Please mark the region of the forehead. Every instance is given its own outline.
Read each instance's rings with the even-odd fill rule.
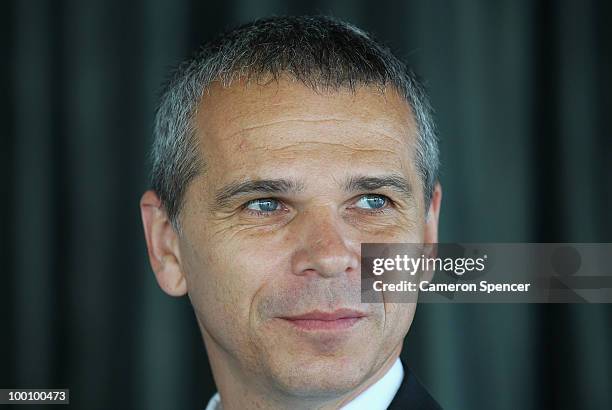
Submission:
[[[344,168],[348,165],[366,167],[386,167],[388,171],[413,169],[412,160],[416,135],[416,126],[409,104],[393,89],[389,88],[383,92],[377,87],[360,87],[355,90],[337,90],[326,92],[316,92],[297,81],[285,79],[264,84],[238,82],[227,88],[216,83],[208,89],[199,105],[195,120],[200,151],[206,165],[206,172],[227,177],[263,176],[273,167],[286,166],[294,170],[325,164],[329,169]]]

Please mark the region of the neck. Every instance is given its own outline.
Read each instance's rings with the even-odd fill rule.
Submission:
[[[223,410],[285,408],[289,408],[297,410],[314,408],[324,410],[341,408],[383,377],[399,357],[402,345],[398,345],[384,362],[356,388],[344,394],[336,396],[295,396],[274,387],[274,383],[264,376],[244,369],[231,354],[223,349],[204,331],[204,339],[214,379],[220,394]]]

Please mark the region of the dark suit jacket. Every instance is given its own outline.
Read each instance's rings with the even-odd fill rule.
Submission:
[[[442,408],[428,392],[412,372],[405,366],[405,374],[401,385],[388,408],[388,410],[441,410]]]

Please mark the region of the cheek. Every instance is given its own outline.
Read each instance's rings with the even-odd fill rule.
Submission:
[[[388,333],[385,337],[388,340],[401,340],[407,333],[411,325],[416,309],[416,304],[412,303],[385,303],[385,327]]]
[[[252,321],[258,295],[262,289],[270,286],[275,276],[285,271],[283,255],[273,244],[262,241],[239,240],[236,236],[224,238],[196,239],[197,246],[187,246],[183,256],[187,276],[189,296],[200,321],[211,335],[224,344],[236,347],[242,345]]]

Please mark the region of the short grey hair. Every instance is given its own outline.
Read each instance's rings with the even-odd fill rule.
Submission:
[[[177,67],[166,84],[156,114],[154,126],[154,139],[151,156],[152,164],[151,183],[176,230],[180,232],[179,217],[186,188],[193,178],[205,170],[206,165],[199,150],[193,118],[206,89],[216,80],[227,87],[237,78],[258,80],[270,77],[277,80],[284,74],[315,90],[338,90],[346,88],[354,91],[359,86],[377,85],[382,89],[391,84],[408,103],[414,115],[418,130],[415,163],[422,179],[427,211],[438,175],[439,159],[437,136],[430,103],[424,87],[415,74],[386,47],[374,40],[372,36],[350,24],[327,16],[301,16],[297,17],[274,17],[258,20],[236,28],[203,45],[202,49]]]

